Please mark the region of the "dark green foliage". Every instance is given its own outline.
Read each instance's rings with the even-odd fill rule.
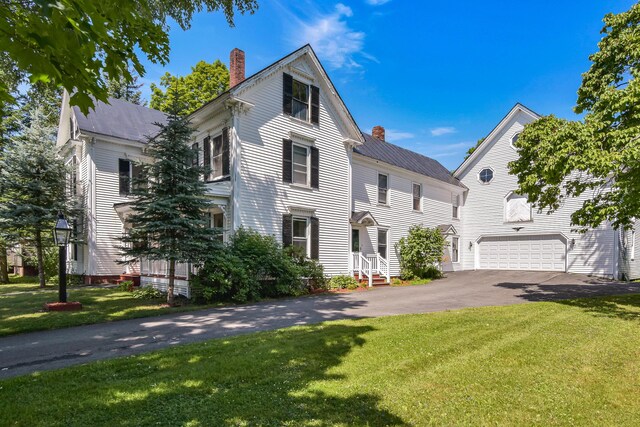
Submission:
[[[71,94],[71,105],[78,105],[86,115],[95,99],[106,101],[108,92],[107,80],[134,82],[129,66],[142,77],[145,71],[139,56],[143,56],[153,63],[166,64],[169,59],[168,21],[172,20],[184,29],[189,28],[193,14],[204,10],[210,12],[222,10],[231,26],[235,11],[252,13],[258,6],[256,0],[146,0],[132,1],[110,0],[59,0],[55,2],[9,0],[0,3],[0,52],[4,52],[17,68],[25,73],[32,83],[43,82],[64,88]],[[13,99],[10,87],[0,78],[0,103],[9,102]]]
[[[66,212],[66,196],[65,187],[67,170],[62,159],[59,155],[54,143],[55,129],[50,123],[50,118],[38,107],[30,112],[28,125],[23,124],[18,134],[13,138],[0,159],[0,193],[4,199],[0,206],[0,227],[3,235],[10,235],[25,245],[34,247],[38,261],[39,274],[41,287],[45,285],[46,275],[44,265],[44,249],[52,244],[51,233],[59,211]]]
[[[107,96],[118,99],[120,99],[140,105],[146,106],[146,101],[142,99],[142,93],[140,89],[143,85],[142,83],[138,83],[138,75],[132,70],[130,70],[132,78],[129,82],[123,75],[118,79],[107,79]]]
[[[324,287],[324,276],[321,265],[314,261],[298,256],[292,256],[290,251],[283,249],[273,236],[262,235],[255,231],[240,228],[234,235],[224,250],[210,253],[203,266],[191,283],[195,299],[208,302],[215,301],[228,301],[243,302],[259,300],[263,298],[301,295],[308,292],[311,287]]]
[[[148,141],[148,153],[153,159],[153,163],[142,165],[142,177],[135,177],[132,187],[133,200],[131,207],[133,212],[128,219],[131,229],[121,240],[124,244],[120,249],[124,257],[119,263],[134,263],[141,258],[156,260],[167,260],[169,264],[169,285],[167,297],[169,305],[173,303],[173,293],[175,277],[175,264],[181,262],[197,263],[203,255],[215,253],[217,249],[214,230],[209,227],[204,215],[211,205],[205,195],[206,189],[205,184],[200,178],[205,172],[204,168],[193,166],[192,161],[194,154],[189,146],[194,131],[187,120],[178,114],[179,108],[174,106],[166,125],[160,125],[160,132],[156,137]]]
[[[519,153],[519,159],[509,164],[510,172],[518,177],[519,193],[527,195],[529,201],[541,211],[553,212],[558,210],[567,199],[585,195],[587,200],[571,216],[572,223],[583,232],[608,220],[616,227],[631,227],[640,214],[640,103],[640,3],[635,3],[628,12],[605,15],[605,25],[601,32],[603,36],[598,45],[599,51],[590,56],[591,68],[583,74],[575,112],[584,115],[583,121],[569,121],[552,116],[547,116],[527,125],[515,144]]]
[[[124,281],[117,286],[117,289],[121,291],[128,292],[133,292],[134,288],[134,284],[133,281],[127,280],[129,281]]]
[[[328,283],[328,288],[336,290],[341,289],[347,289],[352,290],[356,289],[360,286],[358,282],[354,277],[345,275],[339,275],[337,276],[332,276]]]
[[[421,278],[436,278],[438,269],[443,257],[446,241],[441,231],[437,228],[430,228],[419,225],[410,226],[407,237],[402,237],[396,245],[396,250],[398,251],[402,278],[406,280]]]

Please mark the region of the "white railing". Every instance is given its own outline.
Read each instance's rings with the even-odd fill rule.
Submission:
[[[388,283],[390,283],[390,275],[389,264],[387,260],[385,258],[381,257],[379,253],[375,255],[377,255],[378,269],[379,274],[385,276]]]
[[[362,275],[363,271],[367,276],[368,280],[368,286],[371,287],[372,285],[372,272],[371,263],[368,258],[364,257],[360,252],[359,254],[359,260],[361,268],[359,270],[359,280],[362,280]]]
[[[140,274],[147,276],[168,276],[169,270],[169,265],[168,261],[164,260],[156,260],[142,259],[140,262]],[[189,263],[176,263],[176,267],[175,274],[176,277],[189,277]]]
[[[372,278],[373,274],[378,274],[385,277],[387,282],[390,282],[390,274],[389,261],[382,257],[379,253],[364,255],[360,252],[352,252],[351,264],[353,273],[358,275],[358,280],[361,281],[364,274],[367,278],[370,286],[372,286]]]

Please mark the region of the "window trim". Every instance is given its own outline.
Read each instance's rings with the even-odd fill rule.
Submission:
[[[380,172],[378,172],[377,175],[377,199],[378,205],[386,206],[390,206],[390,193],[389,184],[390,178],[389,174]],[[383,202],[380,201],[380,191],[381,189],[380,184],[380,176],[386,176],[385,201]]]
[[[291,227],[292,230],[291,235],[292,236],[291,243],[292,246],[296,246],[296,238],[299,242],[303,238],[295,236],[295,228],[294,223],[297,221],[305,221],[305,235],[304,239],[305,243],[305,253],[306,257],[310,258],[311,254],[310,245],[311,247],[310,224],[310,218],[305,216],[295,216],[295,214],[292,218]]]
[[[224,138],[222,132],[221,132],[215,136],[211,138],[210,143],[211,154],[210,155],[210,165],[208,166],[211,171],[209,175],[209,181],[214,181],[221,178],[225,176],[224,173],[224,161],[223,157],[224,149]],[[216,157],[220,159],[220,170],[216,176],[214,173],[214,166]],[[220,143],[219,145],[220,149],[218,155],[215,155],[216,140],[219,139]]]
[[[423,210],[423,202],[422,185],[421,183],[413,182],[411,187],[412,191],[412,208],[414,212],[422,212]],[[418,203],[418,209],[415,208],[415,204],[416,198],[414,192],[414,186],[418,186],[419,190]]]
[[[118,161],[118,173],[119,195],[122,197],[127,197],[131,194],[132,188],[132,165],[133,163],[131,159],[127,159],[119,158]],[[123,172],[120,167],[122,162],[127,162],[128,166],[127,184],[127,188],[124,192],[122,188],[123,184],[122,181],[125,176],[122,172]]]
[[[488,166],[481,168],[479,172],[477,174],[477,179],[480,184],[484,185],[488,185],[494,181],[495,177],[495,171],[492,167]],[[486,170],[490,170],[492,175],[490,180],[486,182],[482,181],[481,177],[481,173]]]
[[[311,85],[295,78],[292,78],[292,89],[291,96],[292,102],[291,106],[292,112],[291,117],[301,121],[311,123]],[[306,103],[307,108],[306,109],[306,116],[304,119],[296,116],[293,111],[295,102]],[[294,96],[296,83],[306,87],[307,97],[306,102],[304,102]]]
[[[634,228],[632,231],[631,229],[631,250],[630,259],[631,261],[635,261],[636,245],[636,232]]]
[[[523,197],[525,196],[519,194],[514,191],[510,191],[503,197],[503,220],[505,224],[512,224],[529,223],[533,222],[533,207],[528,201],[529,207],[529,220],[514,221],[510,221],[508,218],[507,213],[509,197],[513,195],[517,195]]]
[[[296,142],[292,142],[291,157],[291,184],[297,186],[301,186],[307,188],[311,188],[311,147]],[[306,170],[306,179],[304,184],[295,182],[295,174],[294,165],[295,167],[294,157],[295,147],[303,148],[306,152],[306,162],[305,166]]]
[[[517,150],[517,147],[515,147],[514,142],[515,142],[514,139],[517,140],[522,132],[520,131],[516,131],[511,137],[509,141],[510,141],[510,146],[515,150]]]
[[[376,240],[376,253],[380,255],[380,233],[381,231],[385,233],[385,241],[383,246],[385,247],[385,254],[386,254],[383,258],[388,261],[389,259],[389,228],[387,227],[377,227]]]
[[[451,262],[455,264],[459,264],[460,262],[460,238],[458,235],[455,235],[451,236]],[[458,242],[457,243],[455,254],[456,255],[456,259],[454,261],[454,241]]]
[[[459,220],[460,218],[460,196],[461,195],[457,194],[456,195],[452,195],[452,219],[454,219]],[[456,199],[455,204],[453,201],[454,197]]]

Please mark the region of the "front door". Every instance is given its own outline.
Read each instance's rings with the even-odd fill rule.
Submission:
[[[352,252],[360,252],[360,230],[355,228],[353,229],[352,230]]]

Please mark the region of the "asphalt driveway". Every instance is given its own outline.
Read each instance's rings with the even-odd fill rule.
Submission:
[[[448,274],[448,277],[423,286],[376,288],[370,291],[345,294],[327,294],[238,306],[212,309],[194,312],[76,327],[58,330],[38,332],[0,338],[0,379],[43,370],[54,369],[104,359],[147,352],[170,346],[246,333],[314,323],[330,320],[440,311],[471,307],[513,304],[603,295],[640,293],[640,283],[620,283],[568,273],[508,271],[468,271]]]

